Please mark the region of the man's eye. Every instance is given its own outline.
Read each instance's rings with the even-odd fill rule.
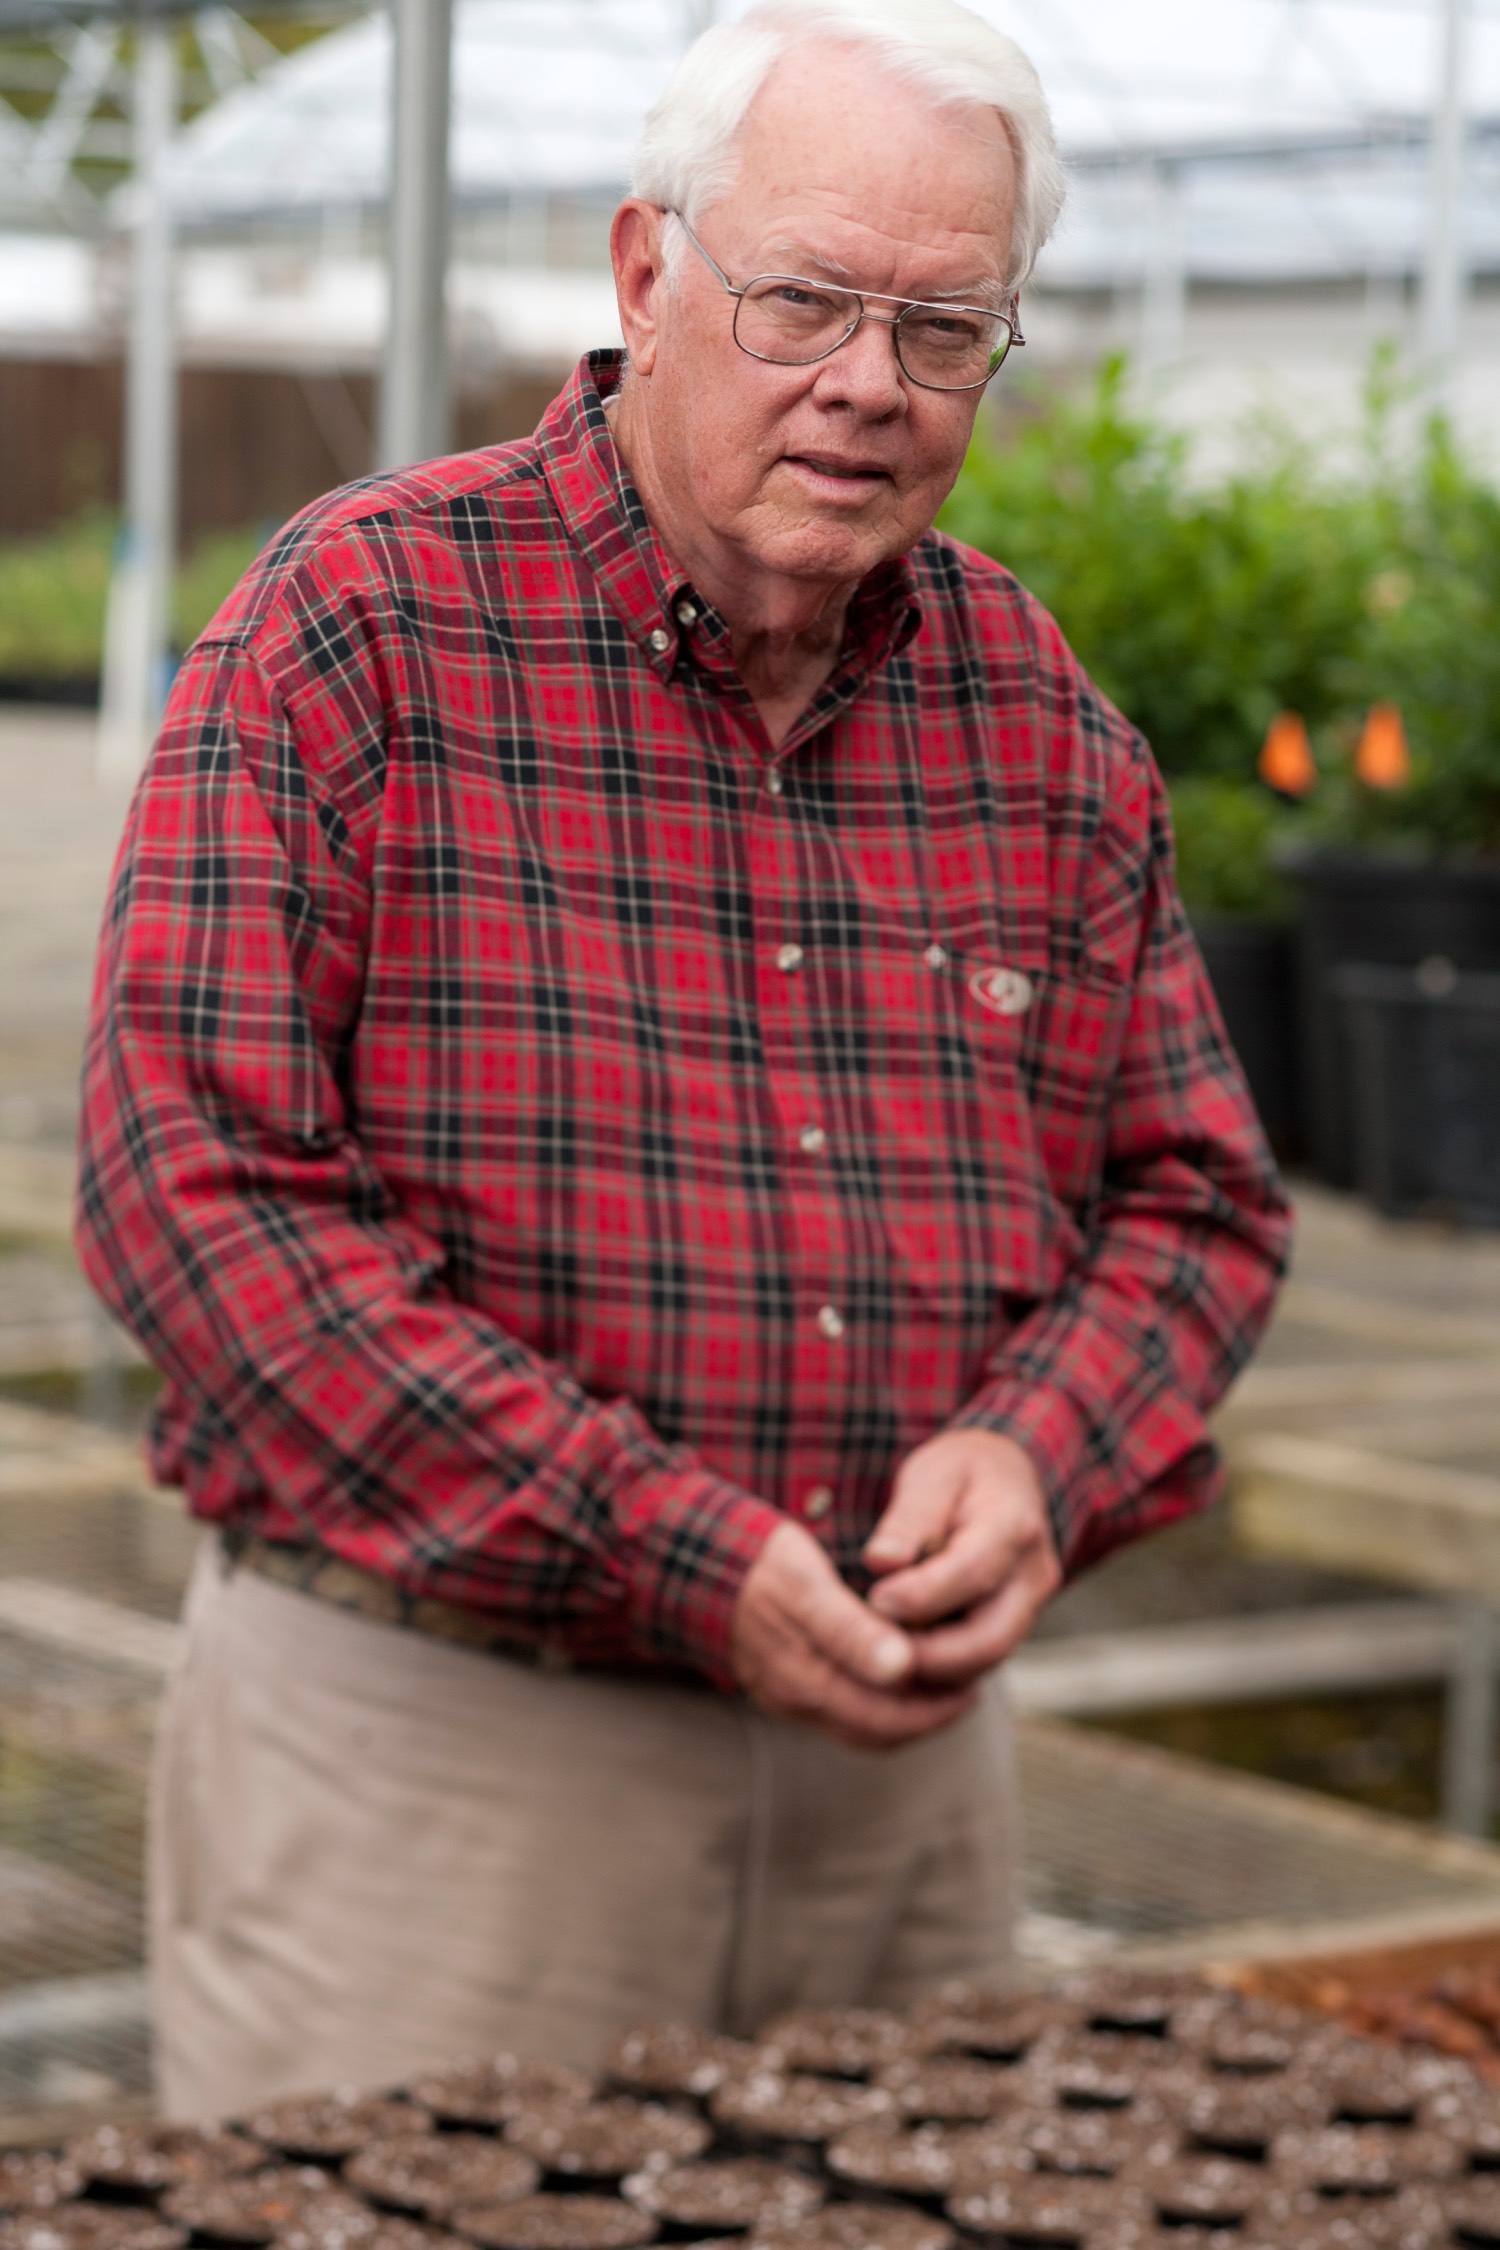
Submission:
[[[835,317],[837,309],[829,298],[819,292],[792,282],[782,282],[766,293],[769,300],[779,307],[788,311]]]
[[[969,347],[981,344],[987,325],[971,316],[930,311],[922,309],[908,316],[905,325],[922,340],[937,344]]]

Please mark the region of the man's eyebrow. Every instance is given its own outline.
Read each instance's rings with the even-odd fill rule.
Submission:
[[[793,278],[826,278],[858,294],[863,286],[857,276],[841,260],[812,249],[806,243],[783,238],[768,245],[762,255],[770,261],[761,271],[782,273]],[[1004,309],[1004,289],[992,277],[958,288],[936,289],[908,302],[959,303],[1000,311]],[[865,288],[864,294],[880,295]]]

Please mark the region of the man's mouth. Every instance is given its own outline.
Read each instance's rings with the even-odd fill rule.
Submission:
[[[791,465],[807,470],[818,476],[850,483],[866,483],[889,480],[890,472],[877,463],[813,454],[793,454],[785,457]]]

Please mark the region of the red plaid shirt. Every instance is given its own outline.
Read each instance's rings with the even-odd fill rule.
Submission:
[[[744,1574],[784,1511],[805,1521],[851,1578],[904,1454],[945,1425],[1010,1432],[1034,1457],[1069,1568],[1207,1501],[1217,1475],[1204,1419],[1261,1330],[1285,1247],[1285,1206],[1175,894],[1164,792],[1145,746],[1086,679],[1050,620],[999,567],[935,533],[860,588],[836,673],[774,753],[734,664],[727,629],[661,548],[621,470],[602,405],[618,361],[598,354],[527,441],[365,481],[306,510],[261,559],[187,658],[125,834],[103,940],[86,1077],[79,1241],[91,1279],[165,1374],[152,1463],[202,1518],[320,1547],[418,1592],[474,1606],[516,1641],[596,1662],[690,1664],[725,1683],[730,1615]]]

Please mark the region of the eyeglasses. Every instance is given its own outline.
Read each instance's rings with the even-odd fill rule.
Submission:
[[[891,327],[898,364],[917,386],[947,392],[982,388],[996,373],[1013,346],[1023,346],[1017,296],[1004,313],[973,306],[908,300],[879,292],[858,293],[796,276],[763,273],[737,287],[704,247],[680,212],[672,211],[696,251],[736,302],[732,332],[739,348],[757,360],[780,365],[810,365],[831,355],[850,339],[866,319]],[[868,313],[866,297],[901,306],[895,317]]]

